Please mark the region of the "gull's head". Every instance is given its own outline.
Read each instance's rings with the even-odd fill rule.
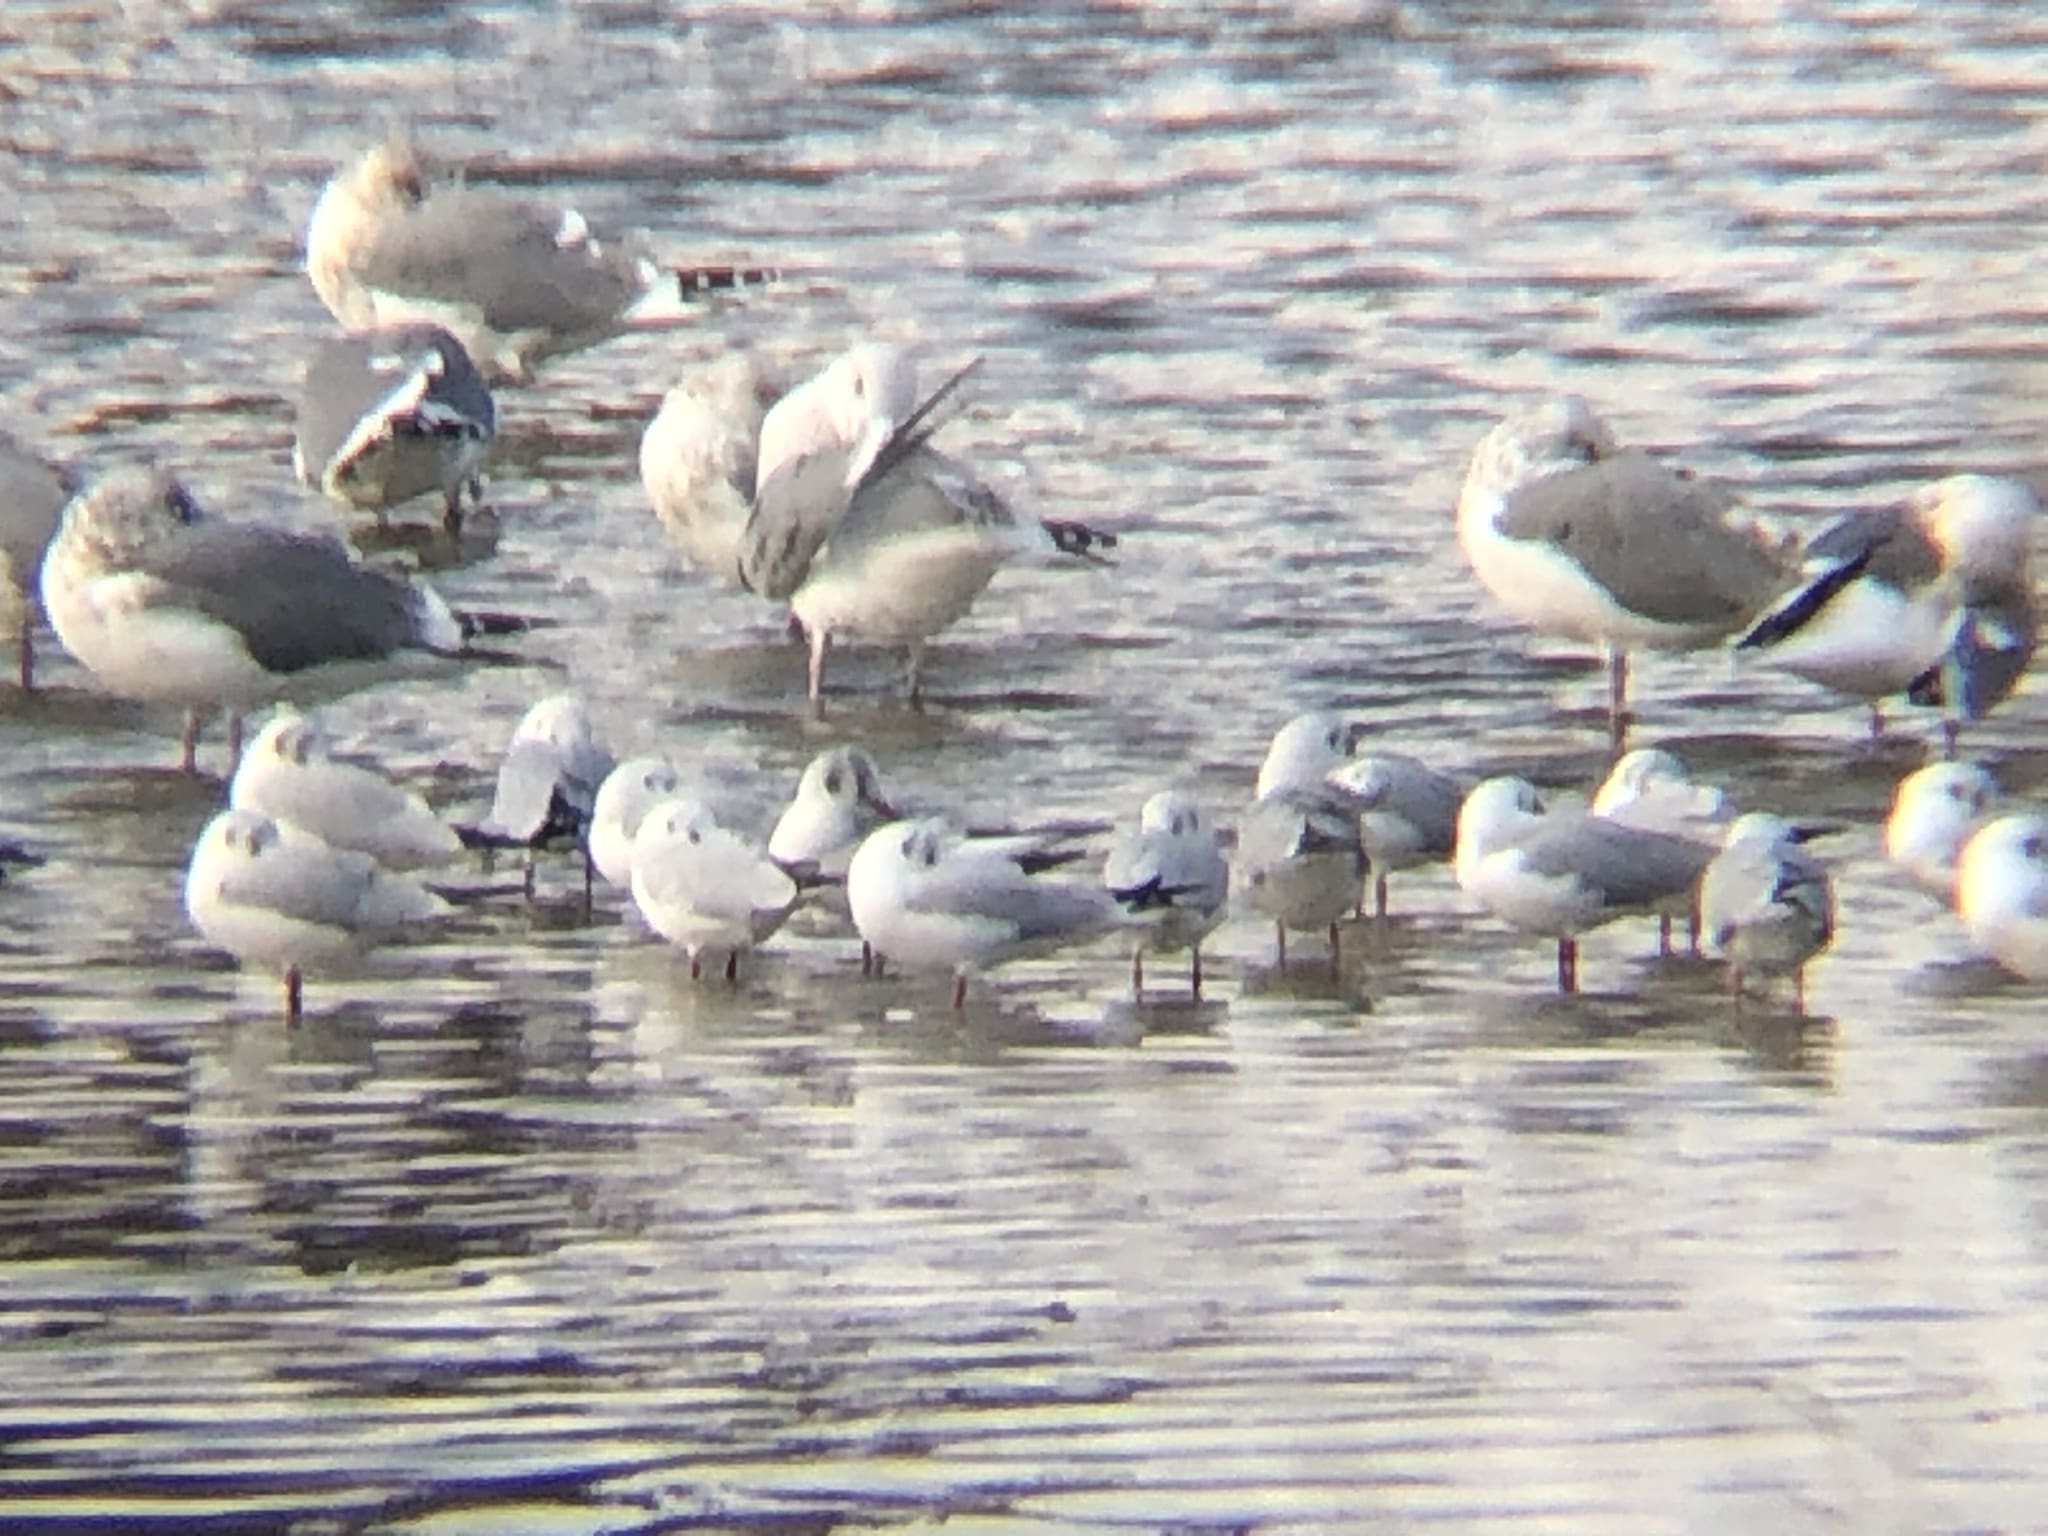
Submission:
[[[702,802],[688,796],[675,795],[659,801],[647,809],[634,838],[634,858],[636,866],[645,850],[657,844],[678,842],[691,845],[701,844],[718,826],[715,816]]]
[[[1990,773],[1976,764],[1944,761],[1921,768],[1899,782],[1885,828],[1886,856],[1907,870],[1922,885],[1938,893],[1947,891],[1952,881],[1956,860],[1974,825],[1998,802],[1999,789]]]
[[[223,812],[216,818],[212,828],[213,837],[220,847],[240,858],[253,859],[278,846],[282,840],[281,828],[271,818],[247,809],[235,808]]]
[[[897,857],[905,868],[915,871],[929,870],[936,867],[944,858],[952,833],[949,824],[938,818],[927,818],[922,820],[896,824],[894,828],[888,829]]]
[[[1199,804],[1191,794],[1177,790],[1166,790],[1153,794],[1141,809],[1139,825],[1141,832],[1176,838],[1200,838],[1209,835],[1208,822]]]
[[[594,727],[586,705],[577,695],[564,693],[546,697],[531,706],[519,723],[511,739],[511,745],[527,742],[549,745],[567,756],[592,748],[595,738]]]
[[[325,754],[326,746],[324,734],[312,718],[288,708],[274,715],[263,727],[249,747],[247,757],[259,761],[274,761],[292,766],[303,766]]]
[[[1319,786],[1330,772],[1347,762],[1354,753],[1362,728],[1331,711],[1298,714],[1275,734],[1263,761],[1255,788],[1255,798],[1264,798],[1271,794]]]
[[[2048,886],[2048,818],[2036,813],[2008,815],[1989,822],[1970,837],[1958,861],[1955,886],[1956,904],[1968,922],[1973,914],[1989,915],[2018,912],[2038,917],[2040,893]]]
[[[1567,393],[1505,418],[1488,432],[1475,449],[1465,483],[1465,495],[1487,494],[1503,497],[1518,488],[1555,474],[1577,469],[1613,456],[1619,447],[1611,431],[1581,396]]]
[[[1730,848],[1751,843],[1777,852],[1795,846],[1806,840],[1809,831],[1796,826],[1785,818],[1770,812],[1748,812],[1737,817],[1728,825],[1722,846]]]
[[[172,472],[159,466],[128,466],[107,471],[67,504],[57,539],[99,565],[117,567],[176,544],[187,527],[203,519],[203,513],[186,487]]]
[[[1922,488],[1912,499],[1912,509],[1942,548],[1949,563],[1967,580],[2025,580],[2030,561],[2033,525],[2041,510],[2038,498],[2025,482],[2014,477],[1960,473]]]
[[[1461,882],[1472,864],[1503,848],[1508,847],[1540,821],[1545,807],[1533,784],[1516,776],[1500,776],[1482,781],[1469,792],[1460,807],[1457,826],[1455,863]]]
[[[367,210],[398,211],[423,202],[432,183],[431,165],[408,133],[401,130],[365,151],[338,179]]]
[[[865,812],[891,821],[899,815],[881,789],[879,769],[870,755],[858,747],[839,746],[820,753],[806,766],[797,790],[797,801],[836,808],[854,814]]]
[[[834,434],[851,447],[845,483],[850,489],[866,475],[890,437],[917,409],[917,372],[914,357],[908,350],[891,344],[872,342],[855,345],[826,368],[826,398]]]
[[[616,766],[600,787],[593,809],[593,822],[613,827],[629,838],[638,829],[650,808],[663,800],[678,797],[681,789],[680,774],[668,759],[656,755],[630,759]]]
[[[1653,801],[1656,809],[1669,811],[1674,817],[1714,819],[1728,813],[1727,799],[1718,789],[1693,782],[1681,759],[1661,747],[1630,750],[1617,762],[1596,793],[1590,805],[1591,814],[1607,817]]]

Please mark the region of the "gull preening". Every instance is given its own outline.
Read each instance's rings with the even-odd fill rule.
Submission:
[[[17,676],[24,692],[34,688],[34,626],[39,597],[39,581],[42,562],[74,488],[63,473],[7,434],[0,432],[0,636],[14,636],[17,648]]]
[[[2015,571],[2023,577],[2037,501],[2023,482],[2001,477],[1958,474],[1922,488],[1900,506],[1852,512],[1834,519],[1804,546],[1797,584],[1777,598],[1734,643],[1788,671],[1869,704],[1873,736],[1884,728],[1879,700],[1914,689],[1946,699],[1951,715],[1968,708],[1974,688],[1988,700],[1996,675],[2013,666],[2012,682],[2027,658],[2016,638],[1996,634],[1990,609],[1969,648],[1956,652],[1968,583],[1997,591]],[[2018,661],[1992,654],[1996,640],[2009,640]],[[1963,668],[1978,668],[1974,681]]]
[[[278,711],[249,742],[229,786],[229,804],[308,831],[332,847],[365,853],[390,870],[410,870],[446,863],[461,852],[460,838],[417,794],[404,790],[374,770],[334,758],[330,740],[314,718],[289,708]]]
[[[1974,945],[2007,970],[2030,981],[2048,980],[2048,818],[2036,812],[1999,816],[1971,836],[1958,862],[1955,895],[1956,909]]]
[[[1635,828],[1597,816],[1549,812],[1533,786],[1518,777],[1500,776],[1481,782],[1467,797],[1460,814],[1455,869],[1460,889],[1496,916],[1521,930],[1556,938],[1558,989],[1576,991],[1578,935],[1628,914],[1655,914],[1689,898],[1713,850],[1689,840]]]
[[[1635,649],[1690,651],[1717,645],[1744,627],[1783,586],[1784,566],[1776,550],[1758,533],[1730,518],[1731,499],[1638,450],[1623,449],[1585,400],[1569,394],[1510,417],[1490,430],[1473,454],[1457,507],[1458,539],[1476,576],[1515,618],[1538,631],[1595,644],[1608,656],[1610,733],[1618,747],[1627,729],[1627,657]]]
[[[1699,879],[1698,905],[1708,945],[1727,959],[1730,992],[1740,996],[1748,976],[1792,976],[1795,1008],[1805,1011],[1805,965],[1833,941],[1836,913],[1832,883],[1825,866],[1801,849],[1802,830],[1770,813],[1747,813],[1728,825],[1724,848],[1709,861]]]
[[[1286,930],[1327,930],[1333,971],[1340,961],[1339,920],[1358,905],[1369,868],[1356,807],[1329,779],[1351,759],[1359,729],[1335,714],[1314,711],[1294,717],[1275,735],[1261,766],[1252,804],[1239,824],[1234,862],[1238,887],[1249,904],[1274,922],[1278,963],[1286,965]]]
[[[409,321],[442,325],[457,335],[478,365],[495,380],[524,380],[546,359],[593,345],[640,325],[675,325],[702,312],[705,296],[766,282],[776,274],[766,269],[728,266],[666,267],[631,242],[601,240],[575,209],[547,206],[509,192],[468,184],[437,166],[407,135],[397,134],[368,150],[329,180],[312,213],[306,236],[306,271],[319,297],[344,328],[355,332]]]
[[[859,934],[878,956],[907,968],[944,967],[954,974],[953,1007],[964,1008],[969,976],[1009,960],[1045,953],[1100,935],[1114,919],[1115,907],[1106,891],[1047,878],[1031,856],[1043,840],[1026,837],[977,838],[961,833],[941,817],[889,823],[868,835],[849,863],[846,888],[850,909]]]
[[[1976,520],[1979,532],[1963,539],[1966,557],[1958,561],[1963,616],[1948,654],[1913,682],[1908,693],[1913,703],[1942,709],[1946,752],[1953,757],[1962,724],[1980,718],[2014,693],[2032,658],[2037,639],[2038,619],[2031,566],[2032,528],[2040,510],[2038,499],[2026,482],[2002,477],[1962,476],[1955,481],[1976,483],[1981,503],[1999,510]]]
[[[1958,859],[1970,837],[1997,805],[2001,793],[1990,771],[1972,762],[1941,762],[1928,765],[1904,777],[1896,788],[1884,832],[1887,857],[1925,891],[1949,907],[1954,902]]]
[[[1171,953],[1186,949],[1190,954],[1190,991],[1199,999],[1202,989],[1201,941],[1224,919],[1230,872],[1216,832],[1191,794],[1167,789],[1154,794],[1143,804],[1138,822],[1114,842],[1103,863],[1102,884],[1119,907],[1124,923],[1135,930],[1132,954],[1132,990],[1142,992],[1144,952]]]
[[[297,404],[293,461],[295,474],[304,483],[345,506],[373,512],[381,525],[391,509],[430,493],[441,498],[444,527],[459,532],[465,490],[473,504],[481,505],[481,467],[498,428],[495,404],[487,383],[459,341],[442,327],[423,324],[402,324],[320,341],[308,360]]]
[[[765,599],[788,602],[809,640],[808,697],[814,712],[822,712],[823,669],[834,640],[906,647],[909,697],[919,700],[922,657],[928,641],[964,615],[1004,563],[1019,559],[1099,565],[1116,538],[1075,522],[1022,516],[964,463],[929,445],[941,413],[973,364],[919,399],[915,359],[903,348],[863,342],[782,397],[760,420],[753,491],[737,542],[736,569],[740,583]],[[713,488],[713,500],[666,520],[685,523],[684,551],[692,559],[721,560],[731,507]],[[691,427],[662,437],[672,450],[723,466],[728,449],[709,449]],[[669,471],[658,462],[650,472],[643,439],[643,478],[658,483]],[[708,471],[693,461],[675,472],[695,481]]]
[[[286,1020],[295,1022],[301,1014],[303,973],[350,970],[370,950],[447,915],[450,907],[410,875],[387,870],[366,853],[333,847],[309,832],[248,809],[230,808],[211,819],[194,846],[185,883],[185,906],[192,923],[209,942],[231,953],[241,964],[275,970],[283,977]]]
[[[496,775],[492,805],[480,822],[456,829],[464,844],[479,849],[525,849],[524,892],[533,896],[535,854],[549,848],[572,848],[583,854],[585,905],[589,906],[594,868],[588,837],[597,793],[614,766],[614,759],[599,738],[585,703],[573,693],[546,696],[528,709],[514,729]]]
[[[525,625],[500,615],[458,615],[425,583],[359,563],[347,546],[330,537],[253,522],[223,521],[205,514],[180,480],[164,469],[130,467],[107,472],[70,501],[42,566],[41,588],[45,609],[62,644],[108,691],[126,698],[179,705],[188,713],[182,766],[193,771],[201,712],[225,707],[235,719],[260,702],[338,694],[380,679],[410,661],[449,664],[466,656],[472,634],[509,632]]]
[[[699,978],[705,951],[725,951],[724,978],[737,980],[739,956],[764,942],[780,929],[802,894],[796,880],[750,840],[722,825],[705,805],[685,795],[659,802],[648,810],[633,840],[630,883],[635,904],[652,929],[687,953],[691,978]]]

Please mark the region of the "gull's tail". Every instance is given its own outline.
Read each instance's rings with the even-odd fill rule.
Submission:
[[[1118,546],[1118,536],[1071,520],[1043,519],[1040,523],[1060,554],[1078,558],[1093,564],[1104,565],[1113,563],[1100,551]]]

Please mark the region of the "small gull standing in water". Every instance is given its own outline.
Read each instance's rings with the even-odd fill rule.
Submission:
[[[1556,938],[1559,990],[1577,991],[1577,935],[1625,915],[1656,912],[1675,900],[1688,899],[1713,850],[1689,840],[1633,828],[1594,815],[1548,814],[1534,787],[1518,777],[1495,777],[1476,786],[1461,809],[1455,867],[1459,886],[1482,906],[1514,927]]]
[[[1899,781],[1885,826],[1885,845],[1888,858],[1911,877],[1916,884],[1948,907],[1955,901],[1957,862],[1972,834],[1999,803],[1999,785],[1987,769],[1969,762],[1939,762],[1922,767]]]
[[[43,563],[41,587],[45,607],[60,641],[112,694],[181,706],[188,714],[182,762],[192,772],[201,710],[228,708],[237,736],[241,711],[274,699],[338,694],[387,676],[408,660],[445,663],[465,657],[472,634],[509,632],[526,626],[505,616],[457,614],[425,583],[360,564],[345,545],[330,537],[251,522],[221,521],[206,515],[176,476],[155,467],[110,470],[71,500]]]
[[[57,529],[66,504],[75,488],[63,473],[8,435],[0,432],[0,635],[13,634],[17,642],[18,678],[24,692],[34,689],[34,630],[40,572],[45,553]]]
[[[601,242],[580,214],[441,174],[406,134],[397,134],[367,151],[329,180],[312,213],[306,236],[306,271],[318,295],[346,330],[356,331],[415,320],[443,326],[459,336],[472,357],[493,379],[522,380],[549,358],[590,346],[641,325],[672,325],[702,314],[705,295],[767,282],[770,270],[724,266],[666,268],[626,242]]]
[[[1873,737],[1884,729],[1879,700],[1908,691],[1932,672],[1955,671],[1951,712],[1967,703],[1969,686],[1959,669],[1973,659],[1955,648],[1964,621],[1963,594],[1972,575],[1982,579],[2021,563],[2039,503],[2018,480],[1959,474],[1923,487],[1902,506],[1848,513],[1827,524],[1803,549],[1797,584],[1777,598],[1735,642],[1737,650],[1754,652],[1787,671],[1869,703]]]
[[[612,756],[599,740],[586,706],[576,695],[564,693],[543,698],[528,710],[515,729],[497,773],[492,806],[480,823],[456,829],[466,846],[481,848],[520,848],[525,850],[524,889],[529,898],[533,893],[534,855],[545,847],[576,847],[584,856],[586,909],[590,905],[594,870],[588,838],[597,792],[615,765]]]
[[[632,882],[632,849],[639,827],[655,804],[682,794],[681,776],[668,758],[649,755],[622,761],[603,778],[593,802],[588,835],[589,854],[598,872],[614,887],[630,890]]]
[[[1202,990],[1201,942],[1224,919],[1230,872],[1217,835],[1191,794],[1167,789],[1151,796],[1143,805],[1138,822],[1112,845],[1103,865],[1102,884],[1119,906],[1125,924],[1137,931],[1132,953],[1133,992],[1143,992],[1143,953],[1190,952],[1190,989],[1198,999]]]
[[[1388,910],[1388,873],[1449,859],[1455,850],[1457,817],[1466,789],[1459,781],[1411,756],[1395,753],[1362,754],[1326,775],[1358,814],[1361,842],[1373,871],[1375,915],[1384,919]]]
[[[631,859],[631,888],[636,906],[655,932],[687,952],[691,978],[699,978],[704,951],[725,950],[724,978],[736,981],[739,955],[763,943],[780,929],[801,896],[798,882],[752,842],[720,824],[704,804],[685,796],[666,799],[648,810],[634,838]]]
[[[249,743],[230,783],[229,804],[309,832],[333,847],[365,853],[389,869],[408,870],[446,863],[461,852],[459,836],[415,794],[400,788],[374,770],[333,758],[329,739],[313,718],[287,708],[274,715]]]
[[[1724,848],[1710,860],[1700,878],[1698,903],[1707,943],[1727,959],[1730,991],[1739,996],[1748,975],[1792,975],[1796,1009],[1805,1011],[1804,967],[1830,944],[1834,935],[1835,911],[1832,883],[1825,866],[1801,849],[1802,830],[1770,813],[1747,813],[1728,825]]]
[[[1965,846],[1957,867],[1956,909],[1974,945],[2006,969],[2030,981],[2048,980],[2048,818],[2034,812],[1999,817],[1976,832]]]
[[[1508,418],[1490,430],[1475,451],[1461,492],[1457,516],[1460,545],[1480,582],[1521,622],[1539,631],[1597,644],[1610,660],[1610,737],[1619,748],[1627,729],[1627,657],[1635,649],[1690,651],[1716,645],[1743,627],[1783,586],[1781,558],[1759,535],[1730,519],[1730,499],[1638,450],[1624,450],[1583,398],[1567,395]]]
[[[740,587],[740,551],[754,496],[758,445],[764,416],[782,391],[768,367],[749,351],[736,348],[697,368],[669,390],[641,438],[638,461],[642,487],[656,515],[692,569],[724,585]]]
[[[347,970],[370,949],[448,914],[448,905],[409,875],[386,870],[367,854],[332,847],[312,834],[246,809],[229,808],[211,819],[195,845],[185,881],[185,906],[192,923],[204,937],[243,963],[278,970],[284,980],[286,1020],[294,1023],[301,1015],[303,971]]]
[[[441,498],[445,528],[460,531],[463,491],[480,506],[482,464],[496,433],[496,408],[487,383],[457,339],[439,326],[408,324],[319,341],[308,362],[297,406],[293,463],[299,480],[343,505],[372,511],[381,525],[390,509],[416,497],[435,493]]]
[[[793,797],[776,822],[767,844],[770,855],[785,866],[806,865],[825,875],[843,876],[856,849],[870,832],[902,815],[882,789],[878,766],[864,749],[841,745],[818,753],[804,769]]]
[[[1295,716],[1275,735],[1263,760],[1252,804],[1239,825],[1235,859],[1238,886],[1251,906],[1274,921],[1278,963],[1286,965],[1286,931],[1327,929],[1332,971],[1340,962],[1339,920],[1358,905],[1369,864],[1362,840],[1357,809],[1328,779],[1349,761],[1358,737],[1357,727],[1333,714],[1317,712]]]
[[[914,360],[901,348],[868,342],[853,348],[777,402],[762,421],[755,492],[739,553],[740,579],[748,589],[772,601],[788,601],[809,640],[808,698],[820,714],[825,656],[834,637],[907,647],[909,697],[919,700],[921,663],[926,642],[965,614],[1002,565],[1018,557],[1105,564],[1098,550],[1115,544],[1115,537],[1070,521],[1022,517],[965,465],[928,446],[940,409],[974,365],[958,372],[919,403]]]
[[[1625,753],[1614,765],[1589,804],[1591,814],[1641,830],[1659,832],[1719,847],[1737,813],[1732,799],[1722,790],[1693,780],[1679,757],[1664,748],[1639,748]],[[1688,917],[1692,951],[1697,955],[1702,926],[1697,902],[1692,893],[1676,896],[1658,911],[1660,954],[1671,954],[1672,919],[1681,915]]]
[[[847,872],[847,898],[858,932],[877,954],[908,968],[947,966],[954,973],[953,1008],[964,1008],[969,975],[1012,959],[1045,953],[1098,936],[1112,922],[1116,908],[1106,891],[1047,879],[1031,870],[1027,849],[1039,846],[1032,838],[978,839],[961,834],[942,817],[889,823],[868,835],[854,855]]]

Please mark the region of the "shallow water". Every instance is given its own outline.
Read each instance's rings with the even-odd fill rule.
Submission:
[[[1164,964],[1141,1002],[1112,949],[1010,967],[953,1016],[940,977],[861,982],[851,941],[819,929],[782,938],[734,987],[698,986],[611,901],[587,924],[559,866],[533,909],[498,896],[359,982],[312,984],[302,1027],[186,930],[178,871],[219,790],[172,774],[174,719],[104,699],[54,651],[38,696],[0,690],[0,827],[51,856],[0,892],[0,1526],[539,1532],[918,1525],[955,1529],[2022,1530],[2048,1500],[2048,1063],[2038,995],[1970,961],[1952,923],[1883,868],[1873,825],[1930,726],[1866,745],[1860,715],[1787,680],[1682,658],[1638,665],[1641,730],[1753,804],[1831,817],[1843,935],[1810,977],[1812,1017],[1726,1002],[1703,963],[1653,960],[1642,924],[1588,939],[1582,997],[1556,998],[1544,950],[1470,913],[1441,871],[1396,878],[1396,921],[1352,930],[1336,977],[1309,940],[1279,972],[1261,923],[1225,925],[1198,1005]],[[0,410],[85,466],[159,453],[228,512],[332,522],[289,482],[290,390],[323,313],[298,271],[297,235],[330,168],[400,116],[494,181],[563,189],[602,227],[633,223],[689,259],[773,260],[796,276],[690,332],[618,340],[503,396],[495,549],[436,573],[450,598],[552,618],[519,665],[370,690],[328,711],[341,738],[458,812],[476,808],[494,751],[539,692],[580,689],[619,750],[670,749],[724,799],[764,815],[821,743],[861,740],[899,786],[985,816],[1126,816],[1159,784],[1190,783],[1227,822],[1271,730],[1296,707],[1340,706],[1443,766],[1584,788],[1602,766],[1601,681],[1584,658],[1511,629],[1462,566],[1448,514],[1473,440],[1525,392],[1577,388],[1620,429],[1796,522],[1956,469],[2034,471],[2048,374],[2041,267],[2048,25],[2017,6],[1332,4],[1187,8],[915,6],[269,5],[15,3],[0,20],[1,178],[15,235],[0,248]],[[834,656],[831,722],[801,717],[802,659],[764,609],[686,577],[640,498],[632,454],[665,385],[727,341],[823,353],[867,328],[986,366],[948,439],[1040,513],[1099,521],[1125,536],[1112,573],[1008,572],[928,660],[929,709],[904,709],[890,656]],[[1972,737],[2021,794],[2048,778],[2033,686]]]

